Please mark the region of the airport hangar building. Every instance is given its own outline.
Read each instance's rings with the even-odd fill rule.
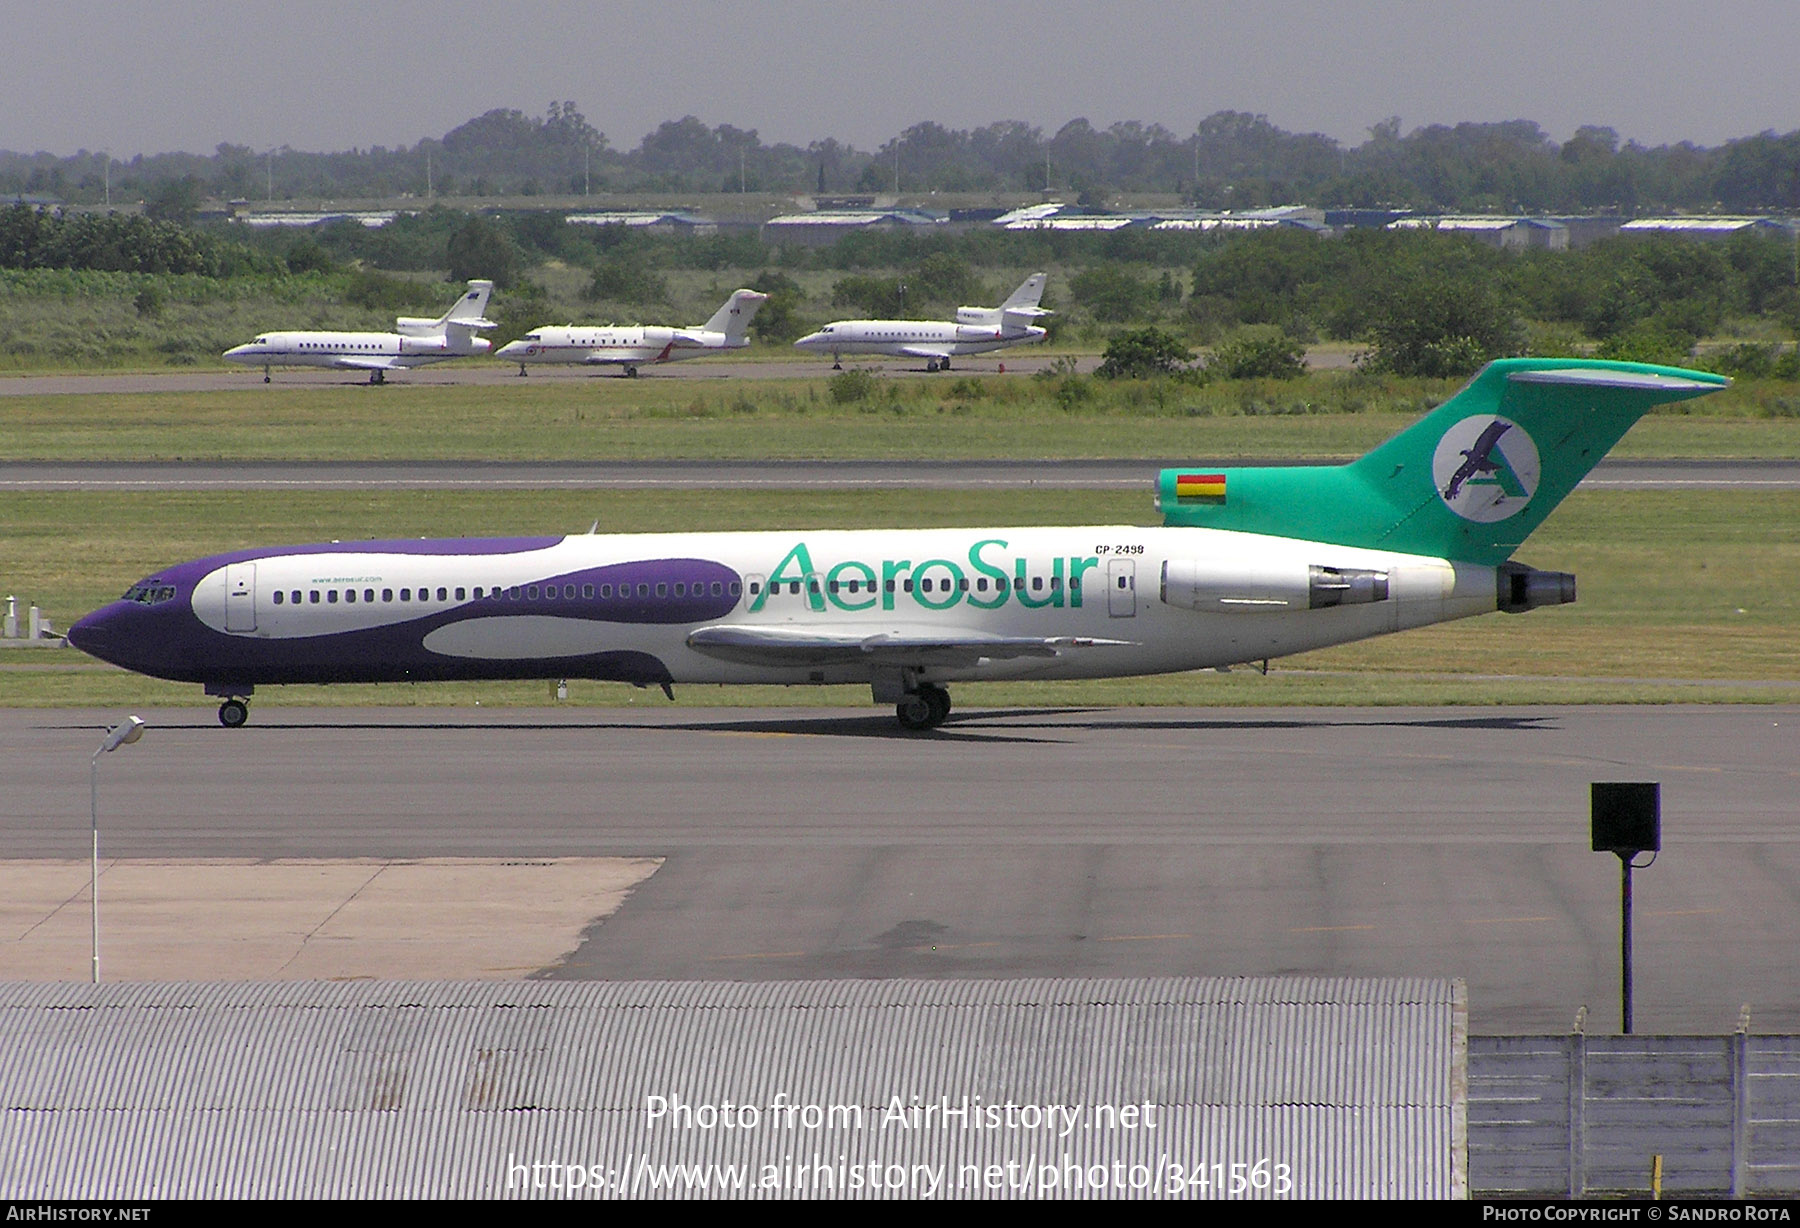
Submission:
[[[1468,1036],[1466,989],[1459,979],[1297,977],[729,982],[333,982],[50,984],[0,983],[0,1197],[12,1199],[308,1198],[827,1197],[1431,1198],[1648,1194],[1658,1177],[1664,1195],[1750,1196],[1800,1193],[1800,1036],[1712,1036]]]

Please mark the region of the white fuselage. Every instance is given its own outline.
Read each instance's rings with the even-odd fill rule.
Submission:
[[[347,332],[299,331],[262,333],[253,341],[224,352],[225,359],[250,366],[300,366],[363,370],[409,368],[486,352],[491,346],[485,338],[466,336],[458,343],[445,334],[417,336],[383,332]]]
[[[691,358],[726,349],[742,348],[748,345],[747,337],[730,338],[722,332],[661,326],[570,326],[543,326],[498,349],[496,357],[523,364],[646,365]]]
[[[270,663],[264,680],[295,680],[281,670],[288,651],[316,662],[319,637],[340,637],[346,668],[327,671],[338,680],[358,680],[352,660],[366,653],[379,678],[416,651],[418,676],[494,676],[516,664],[520,676],[582,676],[579,660],[607,653],[638,653],[662,663],[670,681],[686,683],[866,683],[906,661],[879,651],[888,640],[923,645],[913,678],[934,682],[1002,678],[1077,678],[1153,674],[1271,658],[1495,609],[1494,569],[1429,558],[1212,530],[1114,525],[1089,527],[718,533],[562,537],[458,553],[454,542],[420,543],[429,549],[359,552],[348,542],[324,554],[282,550],[220,564],[193,581],[191,610],[201,624]],[[1323,566],[1382,574],[1384,599],[1318,610],[1269,577]],[[604,577],[650,576],[642,569],[666,564],[673,583],[614,594]],[[982,655],[981,640],[1012,641],[1024,637],[1051,645],[1039,656]],[[803,644],[837,636],[851,651],[794,655],[783,648],[782,636]],[[752,631],[762,639],[735,645],[707,644],[701,630]],[[1195,570],[1234,578],[1212,592],[1192,582]],[[718,592],[675,591],[682,575],[699,576]],[[384,638],[379,652],[357,642],[359,633]],[[960,643],[966,657],[952,660],[943,652]]]
[[[883,355],[937,359],[978,354],[1043,340],[1046,330],[1036,325],[1016,327],[948,322],[881,320],[848,320],[833,322],[794,343],[797,347],[836,356]]]

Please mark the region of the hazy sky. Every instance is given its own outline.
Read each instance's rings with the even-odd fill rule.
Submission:
[[[1715,144],[1763,130],[1800,130],[1800,4],[1792,0],[1393,0],[1377,4],[1344,0],[947,0],[720,3],[709,0],[543,0],[507,5],[446,0],[155,0],[148,3],[4,0],[6,41],[0,47],[0,149],[62,153],[109,150],[117,157],[177,150],[210,153],[219,142],[320,151],[415,144],[496,106],[542,116],[551,100],[572,100],[615,148],[632,148],[661,121],[685,116],[757,130],[763,140],[805,143],[831,135],[867,150],[923,119],[962,129],[1014,118],[1053,132],[1068,120],[1159,122],[1183,136],[1215,110],[1259,112],[1279,127],[1360,143],[1373,123],[1399,115],[1404,132],[1427,123],[1532,119],[1560,141],[1582,124],[1606,125],[1639,142]]]

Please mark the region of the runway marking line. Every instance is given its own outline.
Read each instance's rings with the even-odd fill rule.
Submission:
[[[1179,934],[1165,934],[1127,935],[1100,938],[1096,941],[1105,942],[1153,941],[1164,940],[1193,939],[1196,935],[1183,933]]]
[[[1356,925],[1308,927],[1290,927],[1287,932],[1292,933],[1319,933],[1361,931],[1375,930],[1377,926],[1370,924]]]
[[[1703,908],[1701,909],[1669,910],[1657,910],[1647,911],[1643,915],[1653,917],[1671,917],[1713,915],[1720,914],[1726,910],[1715,908]]]
[[[1520,917],[1480,918],[1470,919],[1468,924],[1500,924],[1549,922],[1556,919],[1548,916],[1533,916],[1531,917]]]

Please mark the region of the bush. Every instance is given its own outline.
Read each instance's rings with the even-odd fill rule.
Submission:
[[[447,260],[452,281],[463,282],[473,279],[490,279],[500,288],[509,288],[517,275],[519,263],[518,253],[509,237],[500,229],[479,216],[471,217],[450,236],[447,246]]]
[[[1460,378],[1470,375],[1491,359],[1522,354],[1526,348],[1524,327],[1491,290],[1477,282],[1459,282],[1422,277],[1410,284],[1397,287],[1382,296],[1379,311],[1369,329],[1374,348],[1363,364],[1371,371],[1428,378]]]
[[[602,260],[596,267],[585,295],[591,301],[606,301],[636,303],[662,303],[668,300],[667,284],[663,278],[650,272],[633,258],[616,256]]]
[[[769,343],[782,343],[794,341],[807,330],[797,314],[797,308],[804,303],[805,294],[798,282],[782,273],[764,270],[748,280],[746,285],[769,296],[752,319],[750,330],[757,340]]]
[[[866,400],[874,394],[876,382],[874,376],[869,371],[858,369],[847,369],[831,376],[828,382],[828,395],[835,404],[850,404]]]
[[[1263,326],[1252,326],[1241,331],[1216,349],[1206,368],[1208,374],[1230,379],[1295,379],[1306,374],[1305,346],[1279,329]]]
[[[1105,348],[1102,363],[1096,373],[1106,379],[1139,378],[1177,373],[1185,368],[1195,356],[1178,337],[1168,331],[1152,326],[1119,332],[1114,335]]]
[[[1117,323],[1128,322],[1141,317],[1152,309],[1157,299],[1157,291],[1145,278],[1132,271],[1109,265],[1100,265],[1085,269],[1070,280],[1070,289],[1073,296],[1096,320]]]
[[[1671,365],[1682,365],[1689,361],[1696,339],[1692,334],[1670,330],[1653,321],[1647,321],[1604,340],[1596,350],[1596,356],[1603,359]]]
[[[1779,345],[1766,345],[1744,342],[1709,356],[1703,364],[1707,369],[1739,379],[1769,378],[1775,374],[1780,349]]]

